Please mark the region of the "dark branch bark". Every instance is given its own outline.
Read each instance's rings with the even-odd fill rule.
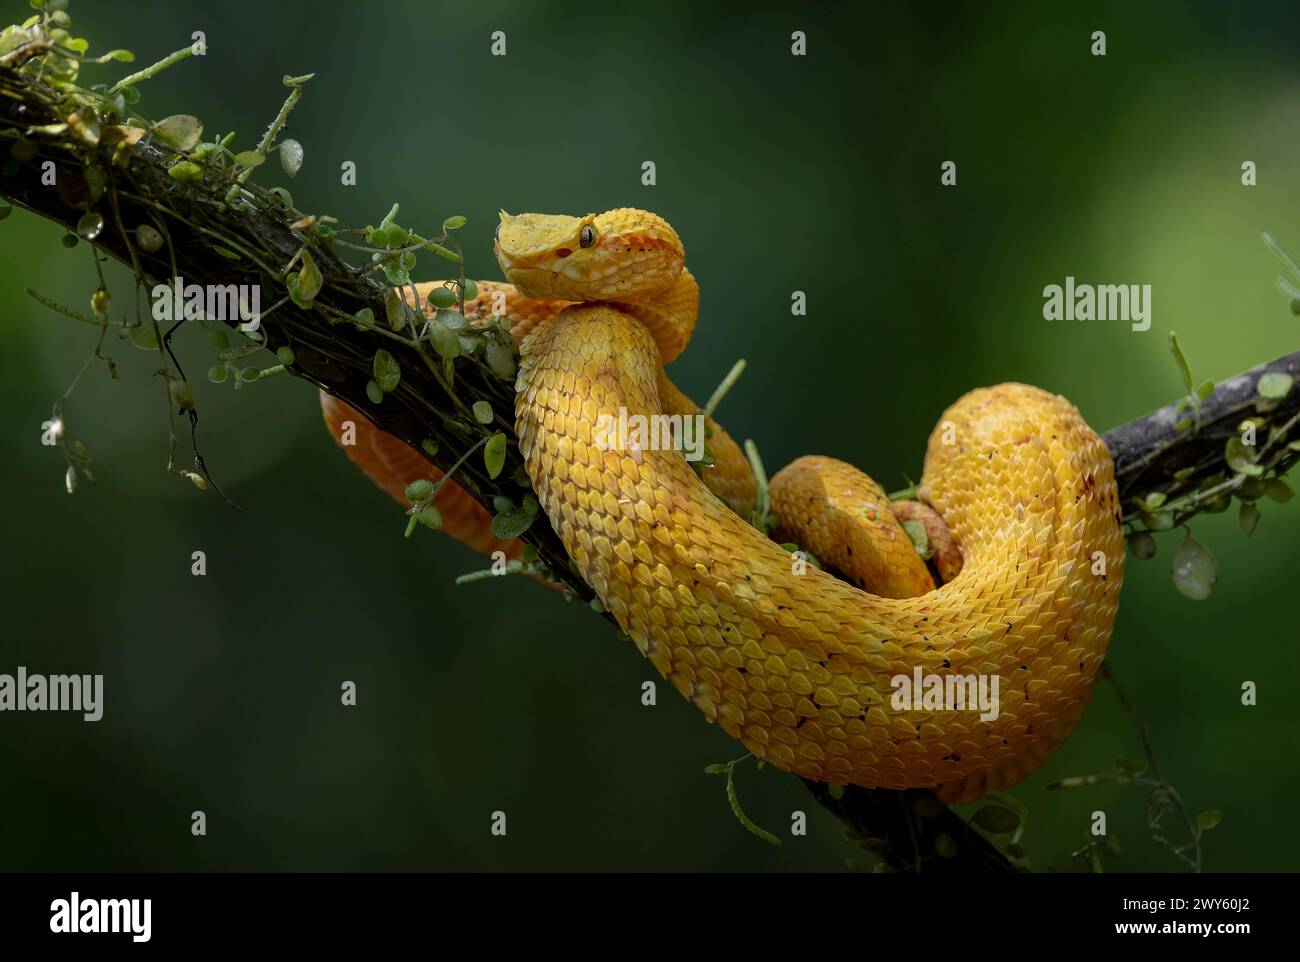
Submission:
[[[1240,434],[1239,425],[1248,418],[1267,415],[1271,423],[1282,425],[1300,410],[1300,390],[1293,388],[1286,397],[1273,404],[1260,397],[1257,388],[1260,377],[1269,372],[1288,374],[1300,385],[1300,350],[1256,367],[1218,384],[1213,394],[1201,403],[1198,415],[1189,410],[1178,411],[1176,402],[1111,430],[1103,436],[1114,460],[1122,504],[1155,490],[1173,495],[1196,488],[1196,484],[1224,469],[1224,448],[1228,438]],[[1180,429],[1177,425],[1185,419],[1199,420],[1199,427]]]
[[[304,246],[311,250],[324,281],[311,311],[286,302],[262,318],[268,350],[290,345],[296,358],[289,371],[346,401],[379,426],[419,450],[425,438],[438,442],[438,454],[429,460],[443,471],[499,425],[513,441],[514,387],[471,358],[456,360],[454,398],[417,351],[349,321],[360,308],[369,307],[382,325],[388,286],[375,276],[349,266],[309,232],[291,227],[301,216],[253,185],[243,193],[250,209],[237,209],[223,203],[231,182],[227,174],[210,169],[199,182],[179,184],[166,174],[170,155],[142,141],[114,160],[115,149],[105,138],[94,144],[70,131],[36,130],[66,120],[67,106],[51,91],[8,66],[0,71],[0,196],[72,230],[87,210],[102,213],[105,225],[95,247],[127,265],[138,264],[140,283],[169,283],[175,273],[196,284],[261,284],[265,306],[285,293],[283,269]],[[814,796],[869,850],[895,869],[952,872],[997,872],[1014,870],[1002,852],[926,790],[899,792],[849,787],[836,798],[826,785],[807,782]],[[1117,466],[1123,500],[1154,489],[1185,490],[1212,474],[1222,462],[1224,438],[1258,406],[1253,387],[1264,369],[1297,373],[1298,353],[1223,383],[1202,405],[1199,431],[1179,430],[1170,406],[1106,434]],[[505,470],[494,481],[479,458],[470,458],[457,472],[456,479],[489,509],[498,493],[518,500],[524,488],[510,480],[521,464],[517,447],[509,447]],[[592,591],[569,567],[567,555],[552,527],[540,516],[523,538],[538,548],[540,559],[582,599],[591,599]],[[381,347],[395,355],[403,371],[399,388],[376,405],[365,396],[374,354]],[[133,235],[139,224],[156,225],[171,242],[155,253],[142,250]],[[480,399],[492,404],[497,424],[486,429],[466,415],[468,406]],[[1295,390],[1269,414],[1275,423],[1300,408],[1300,391]],[[107,188],[98,197],[86,177],[92,167],[104,175]],[[42,162],[54,161],[58,186],[42,184]],[[217,252],[217,245],[244,253],[234,261]]]

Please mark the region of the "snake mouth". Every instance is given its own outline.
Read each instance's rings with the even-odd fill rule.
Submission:
[[[526,297],[545,299],[573,299],[555,290],[562,280],[568,280],[560,274],[554,271],[538,267],[507,267],[503,264],[503,272],[507,280]]]

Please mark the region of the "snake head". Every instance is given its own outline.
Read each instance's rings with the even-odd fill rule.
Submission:
[[[501,211],[494,249],[505,278],[527,297],[579,301],[609,301],[632,300],[666,287],[676,280],[684,264],[684,248],[675,231],[661,217],[641,210],[626,208],[581,217],[529,213],[514,215]]]

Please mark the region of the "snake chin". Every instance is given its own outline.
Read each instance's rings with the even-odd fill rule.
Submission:
[[[555,271],[539,268],[526,268],[506,267],[504,260],[501,265],[506,278],[523,296],[538,299],[572,299],[561,283],[562,279]]]

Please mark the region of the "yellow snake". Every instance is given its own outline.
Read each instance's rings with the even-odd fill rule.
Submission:
[[[518,441],[539,502],[585,581],[655,667],[708,716],[761,759],[814,780],[883,788],[933,787],[948,801],[967,801],[1012,785],[1042,763],[1066,739],[1086,707],[1114,622],[1122,580],[1123,549],[1114,472],[1106,446],[1067,400],[1026,385],[1009,383],[970,392],[945,411],[929,441],[918,501],[890,504],[880,486],[851,466],[827,457],[801,457],[774,476],[769,490],[779,538],[812,552],[828,570],[805,564],[747,521],[757,489],[744,453],[718,424],[708,421],[714,466],[697,473],[679,451],[597,437],[601,416],[695,415],[699,409],[670,383],[662,367],[682,352],[695,323],[699,294],[677,235],[663,219],[642,210],[621,209],[583,217],[502,213],[494,249],[509,285],[483,281],[466,315],[480,320],[503,302],[522,350],[515,409]],[[341,421],[354,419],[359,439],[348,455],[400,501],[407,482],[439,474],[401,442],[380,433],[344,404],[321,395],[327,422],[337,440]],[[935,703],[897,704],[898,676],[914,679],[997,675],[1000,694],[996,718]],[[492,540],[487,512],[449,483],[438,501],[447,530],[479,549],[517,555],[520,546]],[[939,588],[894,513],[921,522],[941,545]]]

